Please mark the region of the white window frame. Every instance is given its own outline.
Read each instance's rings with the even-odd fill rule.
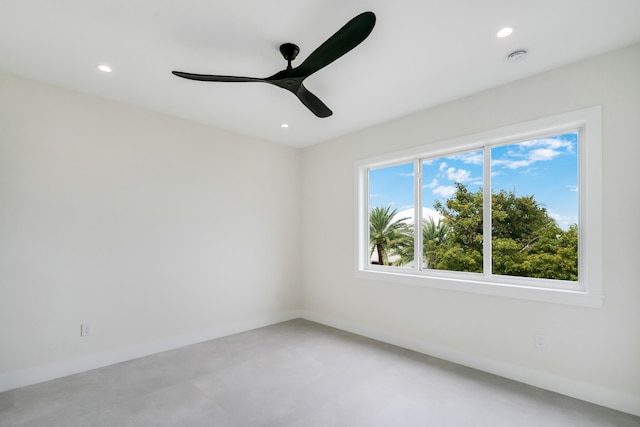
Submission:
[[[390,153],[357,161],[355,166],[356,198],[356,263],[355,274],[357,278],[496,296],[592,307],[602,307],[603,299],[602,258],[602,110],[600,105],[580,110],[544,118],[397,152]],[[580,132],[578,147],[579,199],[579,278],[577,282],[509,276],[493,275],[489,273],[491,260],[491,246],[485,248],[485,273],[471,273],[420,269],[420,262],[416,262],[414,269],[372,265],[369,258],[369,200],[368,173],[369,169],[414,162],[415,177],[414,182],[415,200],[420,200],[420,159],[449,156],[461,152],[482,149],[488,146],[505,145],[568,132],[576,130]],[[485,155],[484,182],[490,184],[490,159]],[[484,212],[491,212],[491,197],[484,196]],[[491,236],[491,221],[484,221],[484,236]],[[421,216],[421,203],[415,203],[415,219]],[[420,248],[421,233],[416,231],[415,247]],[[490,185],[485,185],[486,191],[490,191]]]

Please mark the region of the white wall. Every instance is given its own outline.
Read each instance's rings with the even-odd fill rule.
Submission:
[[[640,44],[630,48],[588,60],[472,96],[304,150],[302,154],[304,239],[303,308],[305,317],[433,354],[533,384],[640,415],[640,283],[638,272],[640,229],[638,222],[640,207],[640,131]],[[603,106],[604,242],[604,308],[597,309],[487,296],[355,279],[354,214],[354,162],[367,157],[519,123],[595,105]],[[546,335],[547,346],[544,350],[534,348],[535,333]]]
[[[299,235],[300,231],[299,177],[300,151],[286,147],[254,140],[120,104],[0,74],[0,390],[185,344],[298,316],[300,301]],[[93,336],[80,338],[80,322],[92,322]]]

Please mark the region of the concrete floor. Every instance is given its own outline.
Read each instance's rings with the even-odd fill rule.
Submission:
[[[346,426],[351,427],[394,426],[470,426],[601,427],[640,426],[640,418],[505,379],[304,320],[295,320],[35,385],[0,393],[0,426],[274,426],[281,427]]]

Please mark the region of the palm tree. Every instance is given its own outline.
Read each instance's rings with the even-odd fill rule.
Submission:
[[[423,246],[424,268],[428,268],[432,269],[435,268],[437,257],[436,248],[447,241],[447,228],[444,222],[440,218],[436,224],[433,218],[429,216],[428,220],[423,220],[422,235]]]
[[[436,264],[439,256],[436,251],[439,246],[448,243],[448,229],[443,220],[439,219],[437,223],[431,217],[423,220],[422,236],[424,267],[430,269],[436,268]],[[394,242],[392,250],[394,255],[398,257],[392,264],[401,266],[409,263],[414,260],[414,245],[413,232],[410,226],[405,234]]]
[[[396,209],[391,210],[391,206],[383,207],[371,207],[369,223],[370,227],[369,233],[371,249],[370,256],[377,250],[377,264],[382,265],[389,265],[389,255],[396,254],[397,250],[401,247],[407,246],[407,239],[412,239],[411,227],[405,221],[410,218],[402,218],[393,220],[397,213]]]

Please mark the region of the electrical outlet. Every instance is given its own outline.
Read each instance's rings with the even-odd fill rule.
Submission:
[[[535,337],[535,346],[538,348],[545,348],[546,346],[546,339],[544,335],[540,334],[536,334]]]
[[[81,337],[83,337],[91,335],[92,329],[90,324],[88,323],[85,323],[81,324]]]

